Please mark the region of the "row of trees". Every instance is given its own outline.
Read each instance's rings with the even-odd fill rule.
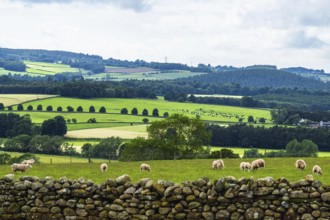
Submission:
[[[210,143],[213,146],[231,146],[246,147],[268,149],[284,149],[284,146],[292,140],[296,139],[299,141],[306,139],[313,141],[322,151],[330,151],[329,145],[330,139],[330,130],[324,129],[315,129],[303,127],[299,127],[295,128],[291,127],[282,127],[276,126],[268,128],[263,127],[255,127],[251,125],[241,124],[231,125],[224,127],[217,125],[213,124],[207,126],[207,129],[212,135]]]
[[[5,69],[6,70],[20,72],[25,72],[26,70],[26,66],[23,62],[19,61],[9,60],[0,59],[0,67]]]
[[[159,117],[159,112],[157,108],[154,108],[152,112],[152,116],[157,117]],[[134,115],[138,115],[138,109],[134,107],[131,111],[131,114]],[[126,108],[122,108],[120,112],[122,114],[128,114],[128,109]],[[149,114],[149,113],[147,109],[143,109],[142,114],[144,116],[148,116]],[[164,112],[163,117],[165,117],[165,118],[169,116],[169,113],[168,112]]]
[[[22,111],[24,110],[24,106],[22,104],[18,104],[17,107],[17,111]],[[103,106],[101,106],[98,112],[101,113],[106,113],[106,108]],[[94,106],[90,106],[89,108],[89,112],[91,113],[95,113],[96,111]],[[82,106],[78,106],[76,110],[76,112],[84,112],[83,108]],[[43,107],[40,103],[36,108],[37,111],[43,111]],[[74,112],[74,108],[70,106],[66,106],[68,107],[66,108],[68,112]],[[53,106],[49,105],[46,107],[46,111],[53,111]],[[34,109],[32,105],[28,105],[30,106],[27,106],[26,110],[31,111],[35,110]],[[55,110],[58,112],[62,112],[63,110],[64,109],[60,106]],[[0,103],[0,110],[4,110],[4,106],[3,103]],[[8,110],[13,110],[12,106],[8,106]]]

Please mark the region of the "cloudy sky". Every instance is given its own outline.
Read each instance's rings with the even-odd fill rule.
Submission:
[[[87,53],[100,55],[104,58],[112,58],[132,60],[141,59],[148,61],[164,62],[166,56],[168,62],[179,62],[194,66],[200,63],[215,65],[225,65],[244,66],[258,64],[271,64],[279,67],[300,66],[322,69],[330,73],[330,0],[325,0],[0,0],[0,47],[59,50]]]

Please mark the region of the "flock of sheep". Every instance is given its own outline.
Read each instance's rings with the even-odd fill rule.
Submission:
[[[256,170],[260,168],[265,167],[265,161],[262,159],[257,159],[251,162],[241,162],[240,165],[240,169],[244,171],[247,171]],[[212,164],[212,169],[222,169],[225,167],[224,162],[222,159],[217,159],[219,160],[214,160]],[[306,167],[306,163],[304,160],[300,159],[299,159],[295,162],[295,166],[297,169],[304,170]],[[320,166],[318,165],[314,165],[312,169],[312,172],[318,175],[322,175],[322,170]]]
[[[150,165],[143,163],[140,165],[140,171],[146,171],[150,172],[151,170],[151,169]],[[101,173],[102,172],[106,172],[108,169],[108,167],[106,163],[102,163],[100,166]]]
[[[15,163],[11,166],[12,168],[12,172],[16,173],[18,171],[24,172],[28,170],[28,169],[32,167],[32,164],[36,163],[34,159],[30,159],[28,160],[24,160],[20,163]]]

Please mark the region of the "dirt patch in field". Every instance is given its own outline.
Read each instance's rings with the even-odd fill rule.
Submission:
[[[106,68],[105,71],[107,73],[117,73],[132,74],[136,73],[151,72],[156,71],[155,69],[143,67],[139,67],[137,68]]]
[[[65,136],[65,137],[72,138],[105,138],[113,136],[118,137],[125,139],[133,139],[137,137],[144,137],[146,138],[148,136],[146,132],[124,131],[126,130],[117,130],[110,128],[97,128],[93,129],[88,129],[69,131]]]

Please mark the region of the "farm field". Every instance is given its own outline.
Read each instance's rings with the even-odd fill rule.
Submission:
[[[222,98],[235,98],[240,99],[244,96],[229,95],[215,94],[210,95],[208,94],[191,94],[189,95],[194,95],[196,97],[207,97]]]
[[[141,122],[143,118],[130,115],[123,115],[119,114],[122,108],[127,108],[129,113],[135,107],[137,108],[140,116],[144,118],[141,114],[145,107],[151,115],[154,108],[157,108],[161,117],[166,111],[170,114],[177,113],[181,113],[193,117],[200,116],[202,120],[206,120],[218,122],[238,122],[238,118],[244,118],[245,123],[249,115],[253,116],[256,121],[261,117],[265,118],[268,123],[271,117],[269,109],[246,108],[227,106],[191,103],[169,102],[165,100],[134,99],[112,98],[106,98],[88,99],[88,100],[73,98],[56,97],[51,99],[33,101],[23,104],[25,110],[28,105],[32,105],[35,110],[40,103],[45,110],[48,105],[52,105],[54,110],[60,105],[65,111],[68,104],[76,110],[78,106],[82,106],[83,110],[87,111],[92,104],[97,112],[103,105],[106,109],[107,113],[117,113],[115,116],[110,114],[102,114],[102,118],[98,113],[87,115],[91,113],[76,114],[78,113],[61,113],[66,119],[71,118],[77,118],[78,122],[86,122],[93,115],[98,121],[103,122],[119,121],[126,122]],[[47,112],[42,116],[41,114],[46,112],[29,112],[34,121],[38,123],[46,118],[52,118],[51,114],[59,114],[56,112]]]
[[[121,70],[117,72],[105,73],[96,74],[91,76],[86,76],[83,78],[90,79],[94,79],[101,80],[99,79],[110,77],[109,80],[114,81],[119,81],[131,79],[142,80],[164,80],[173,79],[184,78],[205,74],[205,73],[192,72],[188,71],[176,71],[164,72],[156,71],[137,72],[130,72],[129,74],[122,72],[124,70]]]
[[[68,131],[75,130],[87,129],[98,128],[103,128],[116,127],[131,126],[131,124],[127,122],[114,122],[106,123],[108,122],[102,123],[87,123],[81,122],[83,123],[68,123],[66,124],[68,129]],[[137,122],[136,124],[138,124]]]
[[[123,139],[133,139],[139,137],[145,137],[145,139],[148,135],[145,130],[146,130],[146,126],[144,125],[140,125],[136,126],[128,126],[109,128],[100,128],[88,129],[80,130],[68,131],[65,137],[70,138],[104,138],[113,136],[122,138]]]
[[[221,170],[211,170],[212,159],[181,160],[169,161],[171,160],[161,161],[142,161],[151,165],[152,172],[139,172],[139,165],[143,162],[114,162],[108,163],[109,170],[105,173],[99,172],[100,161],[93,160],[94,163],[88,164],[86,158],[84,162],[74,162],[70,164],[67,157],[66,162],[56,163],[53,156],[53,164],[46,160],[44,163],[34,165],[27,173],[19,173],[15,176],[18,178],[23,175],[31,175],[40,177],[51,176],[57,179],[64,176],[70,179],[76,179],[83,176],[86,180],[90,179],[97,183],[105,182],[107,178],[115,178],[124,174],[128,174],[134,182],[144,178],[150,178],[156,181],[160,179],[177,183],[185,181],[193,181],[203,177],[208,177],[212,181],[219,178],[229,176],[233,176],[237,179],[242,177],[249,178],[263,178],[269,176],[278,179],[283,177],[291,181],[297,181],[304,178],[308,174],[312,174],[311,169],[314,164],[318,164],[322,167],[324,174],[330,169],[329,158],[303,158],[307,164],[307,168],[302,171],[296,169],[294,164],[297,158],[266,158],[266,167],[256,171],[246,172],[239,169],[240,162],[245,161],[252,161],[252,159],[224,159],[225,165],[225,169]],[[321,181],[325,185],[330,185],[330,175],[325,175],[320,176],[314,175],[314,179]],[[0,177],[11,172],[10,165],[0,165]]]
[[[49,98],[55,97],[58,95],[52,95],[34,94],[0,94],[0,103],[3,103],[5,107],[6,106],[16,105],[20,103],[28,102],[28,101],[44,99]]]

